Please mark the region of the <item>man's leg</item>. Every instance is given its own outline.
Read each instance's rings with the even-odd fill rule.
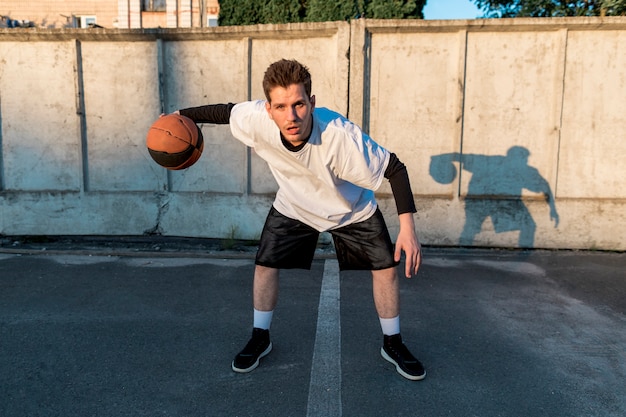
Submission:
[[[236,372],[250,372],[258,366],[259,360],[270,352],[272,348],[269,335],[269,331],[279,292],[279,269],[310,269],[313,259],[319,234],[317,230],[297,220],[286,217],[272,207],[269,212],[262,231],[255,261],[256,265],[254,274],[253,295],[254,319],[252,337],[246,346],[235,358],[231,368]]]
[[[373,295],[376,309],[380,318],[387,319],[395,318],[399,316],[399,289],[397,272],[395,267],[385,269],[372,271],[373,281]]]
[[[273,312],[278,300],[279,284],[279,270],[277,269],[257,265],[254,272],[253,291],[254,320],[252,337],[242,351],[237,355],[233,361],[232,366],[233,371],[242,373],[249,372],[255,369],[259,364],[260,359],[270,353],[272,349],[269,333]]]
[[[256,265],[254,274],[253,291],[253,304],[255,309],[257,310],[266,312],[273,311],[277,304],[279,289],[279,270],[277,269]]]
[[[380,352],[383,358],[395,365],[397,372],[406,378],[412,380],[422,380],[425,376],[425,372],[422,365],[410,352],[402,341],[400,330],[400,321],[399,314],[400,310],[399,281],[396,268],[391,268],[372,271],[373,283],[373,294],[375,306],[378,314],[384,336],[384,342]]]

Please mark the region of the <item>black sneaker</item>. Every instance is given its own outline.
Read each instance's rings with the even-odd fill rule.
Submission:
[[[403,344],[402,339],[400,334],[390,336],[384,335],[384,343],[381,349],[381,354],[383,358],[396,366],[397,372],[407,379],[416,381],[424,379],[426,375],[425,371],[422,365],[410,352],[407,347]]]
[[[235,358],[232,363],[232,370],[236,372],[243,373],[252,372],[259,364],[260,359],[270,353],[272,349],[272,344],[270,340],[269,330],[266,330],[258,328],[253,328],[253,332],[251,338],[245,347]]]

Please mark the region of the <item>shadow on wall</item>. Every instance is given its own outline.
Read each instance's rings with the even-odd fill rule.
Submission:
[[[451,184],[457,176],[457,161],[460,168],[471,173],[465,204],[466,221],[458,243],[463,246],[472,245],[474,238],[480,231],[485,220],[490,217],[496,233],[519,231],[519,247],[533,247],[536,228],[536,224],[522,198],[522,189],[537,193],[543,193],[550,208],[550,217],[558,228],[559,219],[553,195],[548,183],[539,173],[537,169],[528,165],[529,152],[525,147],[512,146],[505,156],[499,155],[490,156],[486,155],[451,153],[432,156],[430,166],[430,176],[440,184]]]

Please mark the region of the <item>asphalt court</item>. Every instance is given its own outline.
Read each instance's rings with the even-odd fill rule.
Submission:
[[[252,259],[224,259],[197,253],[124,256],[96,253],[0,254],[0,416],[325,416],[626,416],[626,275],[626,253],[547,251],[497,251],[425,248],[425,260],[418,277],[401,280],[403,338],[414,354],[426,365],[427,379],[415,383],[402,378],[379,354],[382,338],[371,295],[371,281],[367,272],[338,272],[333,257],[316,258],[311,271],[281,271],[281,294],[271,331],[274,349],[251,374],[236,374],[229,369],[233,356],[245,345],[250,333]]]

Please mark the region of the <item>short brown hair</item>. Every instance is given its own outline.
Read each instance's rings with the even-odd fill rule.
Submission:
[[[290,60],[282,59],[282,60],[272,63],[267,69],[264,75],[263,82],[263,89],[268,102],[270,102],[270,92],[273,88],[278,87],[286,88],[291,85],[296,84],[303,84],[307,95],[311,97],[311,76],[307,67],[294,60]]]

